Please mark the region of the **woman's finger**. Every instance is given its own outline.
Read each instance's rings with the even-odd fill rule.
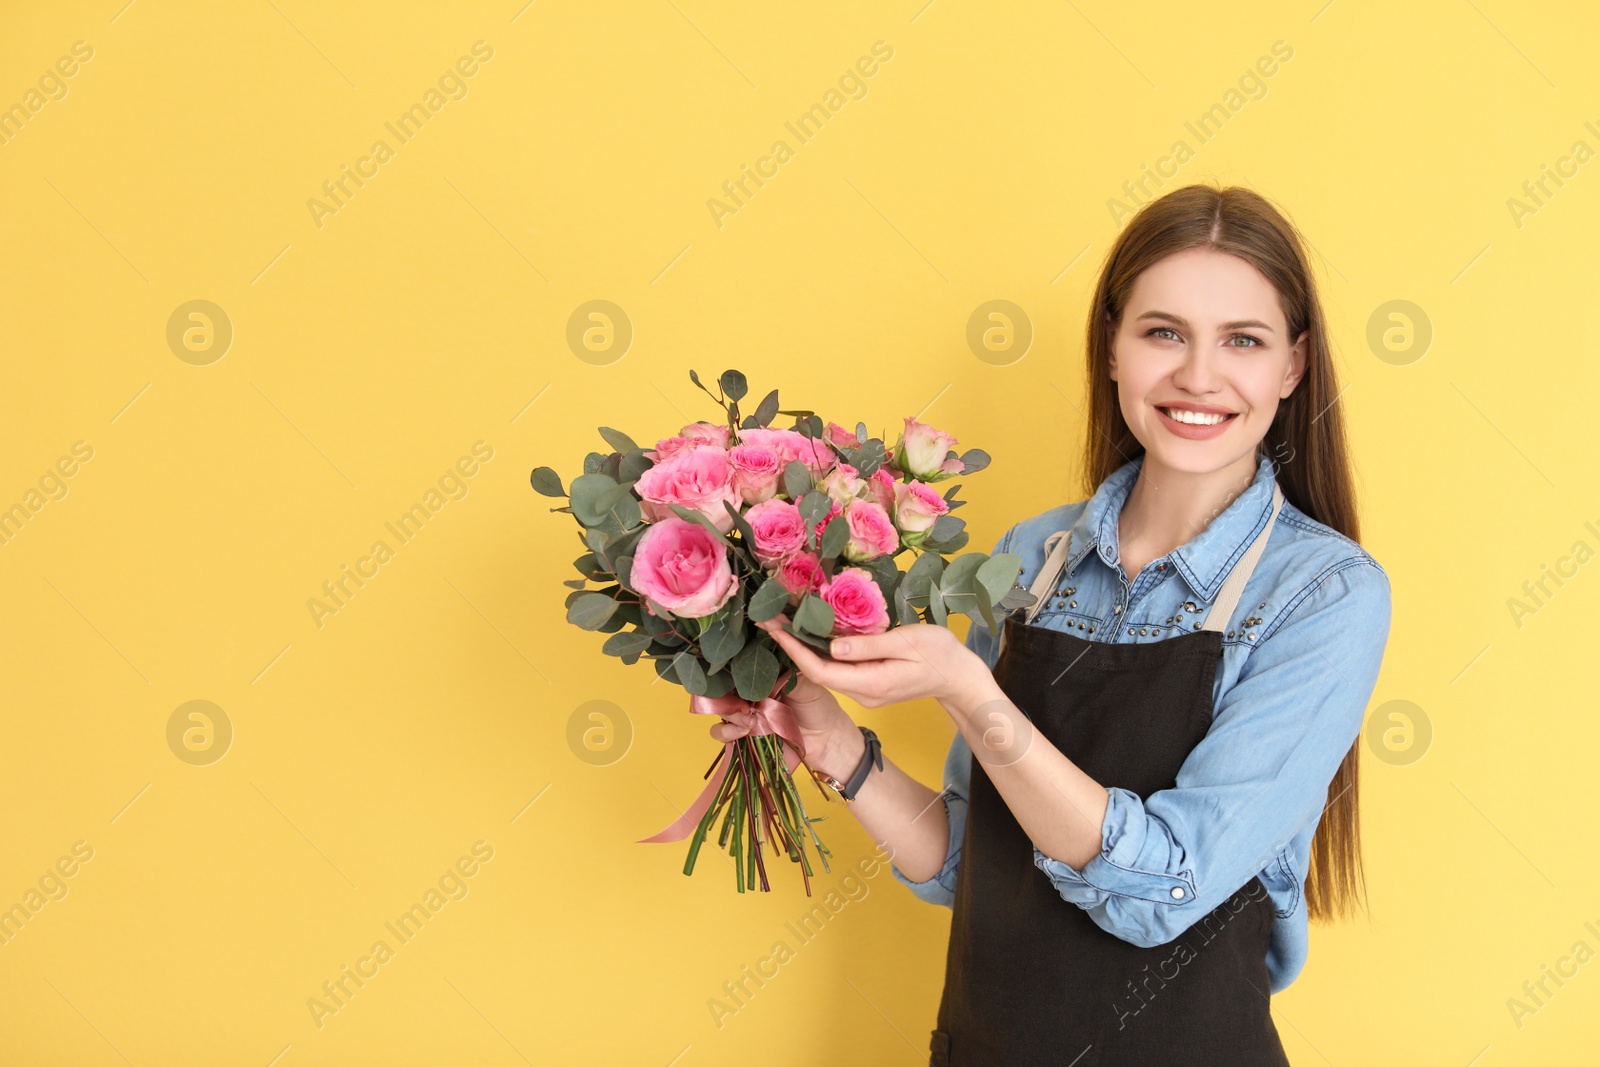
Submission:
[[[749,732],[748,726],[730,722],[719,722],[711,725],[710,732],[713,739],[719,742],[724,742],[736,740]]]
[[[832,671],[832,665],[821,657],[807,644],[781,628],[774,626],[766,629],[788,654],[802,673],[810,675],[814,680],[827,687]]]

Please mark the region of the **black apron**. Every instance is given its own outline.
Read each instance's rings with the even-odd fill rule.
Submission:
[[[966,826],[956,884],[945,984],[932,1044],[931,1067],[1226,1065],[1289,1065],[1270,1014],[1269,979],[1265,961],[1275,908],[1257,876],[1168,944],[1142,949],[1102,929],[1077,904],[1064,900],[1033,860],[1033,844],[974,756]],[[1012,703],[1071,761],[1102,785],[1124,787],[1142,798],[1174,785],[1180,766],[1212,726],[1214,677],[1222,655],[1222,635],[1282,506],[1282,492],[1274,483],[1274,506],[1266,525],[1225,581],[1205,621],[1181,614],[1182,633],[1149,643],[1114,643],[1029,624],[1055,586],[1071,546],[1068,530],[1051,536],[1045,565],[1031,589],[1037,599],[1025,618],[1006,616],[994,676]]]

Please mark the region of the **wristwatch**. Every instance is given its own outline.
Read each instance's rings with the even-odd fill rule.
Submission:
[[[842,783],[835,778],[817,770],[812,770],[812,776],[816,781],[827,785],[846,801],[853,801],[874,766],[880,770],[884,767],[880,741],[874,731],[866,727],[858,727],[863,735],[866,747],[861,761],[847,781]]]

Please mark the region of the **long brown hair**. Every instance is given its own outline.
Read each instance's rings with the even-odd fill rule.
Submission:
[[[1272,458],[1284,497],[1307,515],[1358,542],[1359,527],[1338,388],[1323,312],[1301,238],[1290,222],[1262,196],[1244,187],[1215,188],[1196,184],[1177,189],[1140,208],[1115,240],[1099,276],[1087,322],[1087,415],[1084,480],[1089,495],[1111,474],[1144,451],[1121,414],[1114,382],[1109,377],[1111,342],[1138,276],[1165,256],[1190,248],[1207,248],[1236,256],[1253,265],[1274,287],[1287,320],[1289,343],[1308,331],[1305,376],[1288,398],[1282,400],[1258,452]],[[1304,893],[1310,918],[1322,920],[1350,913],[1364,894],[1358,815],[1359,739],[1346,754],[1328,788],[1328,801],[1313,840],[1310,870]]]

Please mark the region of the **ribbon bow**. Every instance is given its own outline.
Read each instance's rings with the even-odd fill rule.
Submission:
[[[691,694],[690,712],[694,714],[713,714],[725,717],[737,713],[749,713],[752,725],[748,737],[777,734],[785,743],[784,755],[790,774],[805,757],[805,750],[794,709],[776,696],[786,683],[791,672],[786,670],[776,681],[771,695],[756,701],[748,701],[734,693],[713,697]],[[702,792],[680,817],[664,829],[637,843],[655,843],[679,841],[687,837],[695,829],[717,795],[735,758],[735,747],[741,739],[726,741],[716,764],[716,772]]]

